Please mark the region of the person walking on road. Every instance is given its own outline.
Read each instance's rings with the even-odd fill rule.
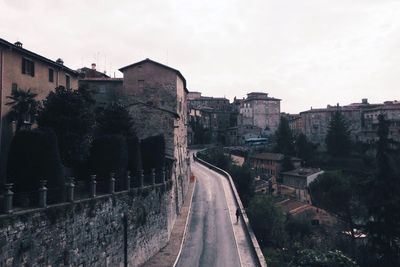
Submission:
[[[237,220],[236,224],[237,223],[239,222],[239,218],[241,214],[241,210],[239,206],[236,211],[236,216]]]

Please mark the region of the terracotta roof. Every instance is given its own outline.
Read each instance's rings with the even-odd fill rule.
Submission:
[[[284,156],[283,154],[277,153],[258,153],[260,154],[255,154],[250,156],[250,158],[258,159],[273,160],[283,160]]]
[[[321,172],[322,170],[318,168],[299,168],[291,171],[283,172],[280,174],[285,175],[289,175],[293,176],[304,177],[317,173]]]
[[[182,80],[184,84],[184,89],[186,93],[190,93],[189,92],[186,86],[186,80],[182,74],[178,70],[168,66],[155,61],[149,59],[149,58],[145,58],[147,59],[131,64],[126,66],[119,69],[123,73],[126,69],[137,66],[144,63],[149,63],[154,64],[158,66],[162,67],[168,70],[175,72]]]
[[[54,61],[40,55],[16,45],[9,42],[5,40],[0,38],[0,46],[2,46],[10,48],[22,54],[24,54],[31,57],[46,63],[55,67],[59,69],[61,69],[69,73],[77,76],[78,72],[69,68],[62,64],[60,64]]]

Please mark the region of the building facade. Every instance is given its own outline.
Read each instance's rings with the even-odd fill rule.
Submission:
[[[123,81],[123,88],[122,99],[129,110],[134,122],[134,128],[140,140],[152,136],[159,135],[163,135],[165,139],[166,156],[172,166],[172,179],[181,186],[182,192],[175,193],[177,207],[181,206],[185,192],[187,192],[190,167],[189,154],[187,148],[187,128],[188,118],[186,81],[182,74],[177,70],[146,58],[145,60],[129,65],[120,69],[124,76]]]
[[[238,125],[249,125],[256,126],[262,129],[262,133],[266,136],[274,134],[277,129],[279,125],[280,117],[280,99],[269,97],[267,93],[257,92],[254,92],[247,94],[247,98],[240,102],[240,113],[238,117]]]
[[[54,61],[28,50],[23,47],[22,43],[18,42],[14,44],[0,38],[0,132],[0,178],[5,182],[6,168],[6,163],[9,146],[14,133],[14,128],[9,116],[10,106],[6,105],[8,101],[6,97],[10,96],[13,89],[32,90],[30,91],[37,94],[36,100],[40,101],[47,97],[48,93],[57,87],[62,86],[74,89],[78,89],[78,73],[70,68],[66,67],[61,59]],[[28,125],[32,121],[27,121]]]

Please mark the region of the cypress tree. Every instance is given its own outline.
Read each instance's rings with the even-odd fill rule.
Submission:
[[[350,154],[351,146],[350,131],[343,115],[337,110],[332,116],[326,137],[326,144],[328,153],[332,156],[346,156]]]

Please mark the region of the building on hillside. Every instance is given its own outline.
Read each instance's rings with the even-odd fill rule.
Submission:
[[[280,117],[280,99],[269,97],[267,93],[257,92],[254,92],[247,94],[247,98],[240,102],[240,113],[238,117],[238,125],[245,125],[256,126],[262,129],[262,134],[266,136],[274,134],[277,129],[279,125]]]
[[[337,111],[341,112],[346,121],[350,131],[352,140],[355,142],[362,140],[362,129],[364,124],[363,117],[364,112],[368,110],[380,106],[377,104],[369,104],[367,99],[363,99],[361,103],[355,103],[345,106],[334,106],[328,105],[327,108],[317,109],[312,109],[300,113],[301,119],[302,120],[301,124],[303,128],[303,133],[307,136],[308,140],[315,144],[319,145],[319,149],[324,150],[325,148],[325,140],[332,115]]]
[[[377,135],[378,125],[378,117],[382,114],[389,123],[389,138],[395,141],[400,142],[400,101],[386,101],[383,105],[368,110],[363,113],[364,125],[362,133],[362,141],[368,143],[376,141],[378,137]]]
[[[261,174],[270,177],[274,177],[278,180],[281,176],[282,166],[284,155],[279,153],[260,153],[254,154],[249,156],[250,166],[255,170],[257,174]],[[300,167],[301,163],[301,159],[293,157],[292,156],[291,160],[294,167],[296,168]]]
[[[227,128],[226,133],[226,144],[231,146],[244,145],[245,145],[247,139],[248,140],[254,138],[260,138],[262,135],[262,129],[256,126],[250,125],[240,125],[236,126]]]
[[[298,136],[299,134],[303,133],[303,128],[301,116],[298,114],[292,114],[282,113],[281,116],[283,116],[286,118],[287,118],[289,126],[294,136]]]
[[[122,101],[120,100],[123,86],[123,78],[79,78],[79,86],[88,88],[93,94],[97,106],[105,106],[112,103]]]
[[[104,73],[100,72],[96,70],[96,63],[92,63],[91,68],[85,67],[81,68],[77,70],[79,74],[79,78],[81,79],[96,78],[110,78],[109,76]]]
[[[55,61],[49,59],[24,48],[21,42],[11,43],[0,38],[0,132],[0,182],[5,181],[6,169],[6,163],[9,146],[15,130],[9,116],[10,106],[6,105],[8,101],[7,97],[10,96],[13,89],[32,90],[30,91],[37,94],[36,100],[42,100],[47,97],[48,93],[57,87],[62,86],[69,88],[78,89],[78,73],[64,65],[63,60],[59,58]],[[26,124],[30,126],[33,122],[32,118],[27,118]]]
[[[295,217],[301,217],[307,220],[309,220],[312,225],[320,225],[335,226],[338,221],[336,217],[328,212],[322,209],[307,203],[302,202],[294,199],[289,198],[275,204],[280,207],[285,214],[290,214]]]
[[[320,175],[324,173],[322,170],[314,168],[298,168],[291,171],[282,172],[281,174],[282,180],[282,184],[291,187],[295,189],[296,193],[296,198],[300,201],[306,202],[310,203],[310,200],[308,192],[308,188],[309,184],[313,181]]]
[[[229,102],[229,100],[225,98],[201,96],[201,93],[197,92],[189,92],[188,97],[188,101],[191,129],[194,135],[205,135],[205,138],[208,142],[226,144],[227,142],[226,129],[236,124],[236,118],[233,114],[232,107]],[[191,138],[194,140],[199,138]],[[199,131],[205,131],[200,133]]]
[[[152,136],[159,135],[163,135],[165,139],[166,155],[169,160],[169,165],[172,166],[172,179],[181,186],[182,192],[177,192],[176,197],[178,198],[176,202],[177,208],[181,205],[184,195],[188,188],[189,166],[190,162],[189,153],[187,149],[187,130],[188,118],[187,97],[188,91],[186,87],[186,81],[184,77],[178,70],[149,59],[146,59],[119,69],[124,74],[123,83],[123,95],[122,99],[129,109],[134,121],[135,130],[139,138],[142,139]]]

